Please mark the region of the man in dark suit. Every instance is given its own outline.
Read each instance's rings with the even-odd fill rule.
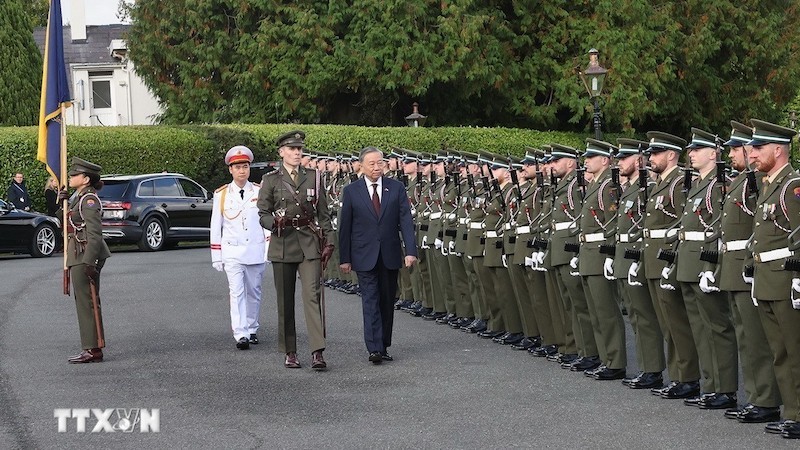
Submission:
[[[398,272],[403,262],[407,268],[415,263],[417,255],[416,242],[408,197],[402,183],[383,176],[383,153],[375,147],[366,147],[361,152],[359,158],[364,176],[357,181],[344,188],[341,211],[339,217],[340,267],[344,274],[356,270],[362,297],[365,342],[369,353],[369,361],[378,365],[384,360],[392,361],[386,350],[391,344],[394,304],[398,280]],[[403,256],[401,237],[407,254]]]

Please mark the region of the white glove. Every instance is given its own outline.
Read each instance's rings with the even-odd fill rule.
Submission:
[[[613,259],[611,258],[605,258],[603,269],[604,269],[604,276],[607,280],[611,281],[615,280],[614,276],[613,263]]]
[[[443,241],[440,239],[436,238],[434,242],[434,245],[435,249],[441,249],[443,246]]]
[[[715,278],[712,271],[704,271],[699,274],[700,281],[699,283],[701,291],[705,293],[711,293],[720,291],[718,287],[714,286]]]
[[[751,285],[753,284],[755,278],[746,276],[744,272],[742,274],[742,278],[745,283]]]
[[[224,269],[224,263],[220,261],[211,262],[214,269],[220,272],[222,272]]]
[[[578,269],[578,264],[579,260],[578,256],[573,256],[569,263],[569,264],[572,269]]]
[[[642,286],[642,283],[636,280],[638,278],[639,266],[639,261],[634,261],[631,265],[628,271],[628,276],[627,283],[631,286]]]
[[[669,283],[668,279],[669,279],[671,271],[671,266],[666,266],[662,271],[661,275],[660,286],[662,289],[669,290],[676,290],[675,286]]]
[[[455,253],[455,249],[456,243],[455,245],[455,240],[451,241],[450,240],[448,247],[448,253],[451,254]]]
[[[427,244],[427,236],[423,236],[422,239],[420,247],[424,249],[428,249],[429,247]]]
[[[506,253],[501,255],[501,260],[503,267],[508,268],[507,257]]]
[[[538,265],[540,265],[544,264],[545,252],[543,251],[541,251],[536,253],[536,260]]]
[[[800,310],[800,278],[792,278],[792,286],[791,297],[792,305],[795,310]]]
[[[534,266],[534,259],[531,257],[527,257],[527,255],[524,259],[524,266],[527,267],[533,268]]]

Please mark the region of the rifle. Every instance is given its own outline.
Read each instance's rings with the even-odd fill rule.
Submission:
[[[89,277],[90,290],[92,305],[96,328],[97,338],[97,347],[101,348],[105,347],[104,338],[104,331],[102,321],[102,317],[100,313],[100,309],[96,279]]]
[[[521,190],[517,173],[513,166],[513,162],[509,155],[508,161],[509,169],[510,174],[512,183],[512,187],[515,191],[516,196],[518,201],[517,202],[518,207],[522,205],[523,200]]]
[[[581,201],[583,202],[585,200],[586,192],[585,166],[581,165],[578,158],[578,166],[576,170],[577,183],[579,187],[581,196]]]
[[[727,194],[726,164],[722,156],[721,138],[715,136],[715,148],[717,157],[716,166],[716,175],[715,184],[720,184],[722,194],[719,201],[719,209],[717,215],[710,222],[706,228],[713,228],[720,222],[723,216],[722,212]],[[717,264],[719,257],[718,245],[716,244],[721,235],[721,230],[719,229],[713,232],[704,242],[711,245],[711,249],[701,249],[700,260],[714,264]],[[718,265],[715,272],[721,270]]]

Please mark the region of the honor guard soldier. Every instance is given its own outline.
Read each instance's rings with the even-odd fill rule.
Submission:
[[[619,195],[619,179],[612,183],[610,166],[612,155],[617,149],[612,144],[594,139],[586,139],[587,146],[584,155],[585,172],[592,175],[592,180],[586,188],[580,218],[580,238],[579,269],[597,346],[602,364],[596,369],[586,371],[586,375],[598,380],[615,380],[624,378],[627,361],[625,334],[625,327],[619,302],[615,283],[605,277],[613,278],[613,259],[601,251],[603,246],[613,244],[616,233],[616,212]]]
[[[680,183],[685,179],[678,167],[680,156],[687,142],[680,137],[657,131],[647,132],[649,143],[647,151],[651,169],[656,175],[656,182],[649,191],[644,221],[644,249],[641,262],[644,273],[666,343],[668,372],[671,382],[665,387],[651,389],[652,393],[668,399],[690,398],[700,393],[699,383],[700,373],[698,357],[686,308],[680,290],[676,288],[677,283],[674,279],[674,261],[667,265],[664,255],[674,255],[672,247],[677,234],[684,197]],[[662,283],[664,271],[672,278]],[[671,242],[667,242],[668,234]]]
[[[716,161],[720,160],[718,153],[718,138],[711,133],[692,127],[692,141],[687,147],[690,167],[699,174],[689,189],[682,215],[677,249],[680,253],[677,262],[676,279],[679,283],[688,314],[703,376],[703,394],[684,400],[687,405],[698,406],[702,409],[724,409],[736,406],[736,393],[738,386],[738,363],[735,333],[730,313],[730,307],[727,297],[719,292],[713,272],[704,270],[703,249],[717,250],[719,233],[715,232],[722,214],[721,208],[723,196],[728,181],[724,172],[724,164],[716,165]]]
[[[468,280],[471,306],[470,310],[475,319],[471,323],[461,326],[462,331],[473,333],[479,333],[486,330],[488,318],[485,297],[484,285],[481,284],[478,272],[485,273],[486,269],[481,262],[479,266],[474,260],[475,255],[482,259],[482,247],[480,243],[482,231],[482,220],[485,216],[485,199],[481,177],[481,167],[478,162],[479,154],[463,152],[463,156],[466,164],[465,177],[467,189],[463,191],[462,206],[459,212],[458,241],[454,250],[460,255]],[[474,228],[472,223],[477,224]]]
[[[553,268],[557,273],[557,288],[561,293],[567,326],[573,334],[579,354],[576,360],[562,362],[562,367],[579,372],[594,369],[601,365],[587,302],[578,269],[579,261],[577,255],[579,250],[580,218],[581,207],[585,190],[584,170],[578,171],[579,157],[577,149],[559,144],[552,144],[553,172],[560,180],[555,188],[555,195],[551,219],[550,252]]]
[[[613,264],[613,277],[617,280],[619,293],[628,311],[628,317],[635,336],[636,358],[640,373],[630,378],[623,378],[622,383],[633,389],[648,389],[663,387],[663,371],[666,365],[664,350],[663,326],[660,322],[644,276],[644,270],[640,269],[643,240],[642,233],[649,180],[643,153],[649,143],[632,139],[621,138],[617,140],[618,150],[616,155],[618,175],[626,179],[617,207],[617,230]]]
[[[74,364],[100,362],[104,359],[102,350],[105,346],[103,321],[99,294],[101,270],[110,254],[109,249],[103,239],[101,222],[102,208],[97,192],[104,185],[100,178],[101,166],[92,163],[74,156],[69,173],[69,187],[77,191],[70,201],[66,227],[68,238],[66,253],[66,264],[73,287],[81,339],[82,352],[67,361]],[[62,190],[57,198],[60,205],[67,197],[67,190]]]
[[[272,263],[277,298],[279,349],[286,354],[284,365],[288,368],[301,368],[297,355],[295,321],[295,289],[298,273],[301,282],[303,307],[312,353],[312,368],[319,370],[327,368],[323,355],[326,344],[324,300],[320,284],[321,273],[333,253],[333,236],[326,196],[320,192],[321,184],[319,173],[315,170],[302,168],[300,164],[305,135],[302,131],[293,131],[278,137],[276,143],[282,162],[278,170],[264,176],[257,201],[262,228],[272,231],[268,253],[268,258]]]
[[[210,232],[210,241],[212,265],[217,271],[225,271],[229,286],[229,302],[231,325],[236,347],[241,350],[247,350],[251,344],[259,344],[257,336],[261,298],[261,288],[265,264],[265,231],[260,225],[257,205],[259,186],[248,181],[253,157],[252,151],[244,146],[234,146],[226,153],[225,162],[232,177],[232,182],[217,189],[214,193]]]
[[[721,248],[715,268],[719,271],[719,289],[728,296],[731,308],[743,377],[745,394],[747,402],[744,406],[727,410],[724,416],[745,423],[774,422],[780,419],[781,398],[772,364],[772,354],[759,315],[757,306],[753,304],[750,293],[751,285],[745,282],[742,276],[742,268],[747,257],[746,243],[753,232],[754,217],[757,207],[756,201],[764,174],[753,169],[747,159],[751,149],[749,143],[752,139],[752,128],[736,121],[731,121],[732,130],[730,138],[724,145],[728,146],[731,168],[739,173],[729,187],[722,211],[721,228]]]
[[[766,174],[756,204],[754,230],[752,240],[754,267],[752,294],[756,302],[766,336],[773,354],[774,369],[784,406],[783,421],[770,423],[766,426],[766,432],[781,433],[784,438],[800,439],[800,385],[797,374],[800,369],[800,276],[797,271],[797,231],[800,227],[800,178],[790,163],[790,149],[795,130],[759,120],[753,119],[753,139],[749,144],[753,147],[750,153],[750,160],[757,170]],[[786,258],[792,258],[792,265]],[[793,230],[792,239],[788,239]]]

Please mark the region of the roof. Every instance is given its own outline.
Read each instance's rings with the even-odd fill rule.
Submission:
[[[77,41],[71,40],[71,27],[67,26],[63,28],[64,55],[67,66],[74,64],[111,64],[120,65],[120,61],[110,56],[109,47],[113,39],[122,39],[125,33],[132,25],[124,24],[114,24],[110,25],[86,26],[86,39]],[[45,27],[34,28],[34,38],[42,54],[44,51]],[[68,76],[72,82],[71,71],[68,70]]]

